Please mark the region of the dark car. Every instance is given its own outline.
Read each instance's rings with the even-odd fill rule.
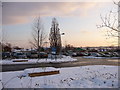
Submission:
[[[48,54],[44,52],[39,52],[39,55],[37,51],[33,51],[35,52],[31,52],[26,56],[29,58],[39,58],[37,57],[42,58],[48,58]]]
[[[11,57],[11,53],[9,52],[2,52],[2,59],[10,58]]]
[[[24,53],[20,52],[17,52],[13,54],[13,57],[16,58],[27,58],[27,57]]]
[[[48,54],[44,52],[40,52],[39,54],[39,58],[48,58]]]
[[[77,56],[88,56],[88,53],[84,52],[77,52]]]
[[[35,50],[34,52],[30,52],[28,56],[28,58],[38,58],[38,54]]]
[[[68,56],[69,56],[69,53],[65,52],[63,52],[63,55]]]

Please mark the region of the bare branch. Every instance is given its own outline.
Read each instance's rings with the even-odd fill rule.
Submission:
[[[43,47],[43,44],[46,38],[45,31],[41,20],[40,15],[38,18],[37,16],[34,20],[32,28],[33,32],[32,31],[32,36],[33,40],[29,43],[32,45],[37,49],[41,49],[39,48]]]
[[[118,12],[120,11],[117,10],[113,12],[112,10],[110,11],[109,12],[109,13],[104,16],[106,17],[103,17],[100,13],[100,18],[102,22],[101,25],[96,25],[98,29],[99,28],[106,28],[107,30],[107,35],[110,39],[112,37],[119,38],[120,39],[119,33],[120,33],[119,27],[120,23],[119,25],[120,22],[118,22]],[[117,3],[113,1],[116,6],[117,4],[118,8],[120,8],[120,2]]]

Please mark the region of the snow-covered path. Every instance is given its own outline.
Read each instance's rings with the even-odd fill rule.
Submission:
[[[63,68],[59,68],[60,72],[60,74],[45,76],[34,77],[32,78],[28,76],[26,76],[25,72],[31,70],[31,71],[35,71],[37,69],[27,69],[23,71],[7,72],[3,72],[2,75],[2,81],[1,81],[5,89],[6,88],[118,88],[118,69],[120,66],[113,66],[97,65],[93,65],[91,66],[83,66],[75,67]],[[24,76],[26,77],[20,77],[23,76]],[[42,69],[45,70],[45,68]]]

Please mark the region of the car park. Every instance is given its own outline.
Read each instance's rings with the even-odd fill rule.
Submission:
[[[27,57],[24,53],[20,52],[17,52],[13,54],[13,58],[27,58]]]

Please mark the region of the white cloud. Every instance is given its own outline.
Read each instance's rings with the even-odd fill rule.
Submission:
[[[88,10],[96,6],[98,4],[94,2],[92,3],[88,3],[82,2],[78,3],[74,2],[76,3],[65,2],[64,3],[60,2],[58,3],[52,2],[54,3],[50,2],[47,3],[43,2],[4,2],[3,5],[3,24],[11,24],[24,23],[29,21],[29,17],[38,15],[40,13],[41,16],[82,16],[86,15]]]

